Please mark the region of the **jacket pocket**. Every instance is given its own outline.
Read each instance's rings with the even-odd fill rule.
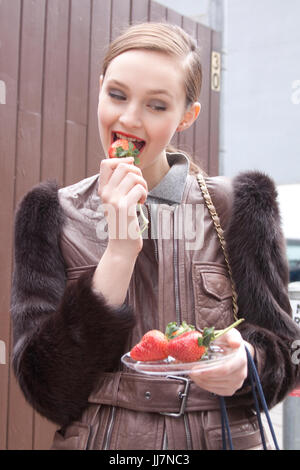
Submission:
[[[229,325],[233,321],[232,302],[232,291],[231,284],[227,270],[223,265],[214,263],[208,263],[194,262],[192,268],[192,277],[194,297],[195,317],[195,324],[198,329],[202,329],[206,326],[215,326],[219,329]]]
[[[261,436],[256,417],[254,417],[248,420],[243,420],[236,422],[230,424],[230,430],[232,439],[233,449],[236,450],[262,450],[262,443]],[[222,431],[221,427],[215,427],[217,428],[210,429],[206,431],[206,441],[208,450],[222,450],[223,446],[222,437]],[[228,441],[227,443],[227,448],[229,448]]]
[[[54,436],[54,440],[52,445],[51,450],[83,450],[87,449],[90,432],[90,426],[87,424],[79,422],[74,422],[68,426],[57,431]]]

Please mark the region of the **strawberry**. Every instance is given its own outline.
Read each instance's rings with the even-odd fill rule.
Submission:
[[[169,323],[166,329],[166,335],[169,339],[168,355],[169,355],[182,362],[193,362],[199,360],[205,353],[211,342],[229,331],[230,329],[235,327],[245,319],[239,319],[228,327],[222,330],[216,332],[214,327],[205,327],[202,333],[196,330],[194,326],[188,325],[184,322],[179,326],[173,322]]]
[[[199,331],[193,330],[182,333],[177,336],[169,341],[168,350],[169,355],[182,362],[193,362],[199,360],[203,355],[206,351],[206,346],[202,345],[202,335]]]
[[[134,143],[125,139],[118,139],[111,144],[108,151],[109,158],[121,158],[133,156],[134,158],[134,164],[136,165],[140,164],[140,160],[138,157],[140,151],[137,148]],[[140,202],[138,205],[141,217],[143,221],[144,225],[140,232],[141,235],[144,231],[148,226],[149,222],[145,216],[141,207]]]
[[[134,346],[130,352],[130,356],[135,360],[140,361],[151,361],[162,360],[168,357],[168,341],[165,335],[161,331],[157,330],[150,330],[144,335],[139,343]]]
[[[185,332],[195,330],[195,327],[192,325],[188,325],[184,320],[180,326],[175,322],[171,322],[167,325],[165,333],[166,337],[170,340]]]
[[[133,156],[135,160],[135,164],[139,164],[140,162],[138,158],[139,152],[134,143],[129,141],[125,139],[118,139],[111,144],[108,151],[109,158],[120,158]]]

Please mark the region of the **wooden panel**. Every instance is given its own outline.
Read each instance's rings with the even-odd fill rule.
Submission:
[[[149,21],[164,22],[166,21],[167,11],[166,7],[158,3],[152,1],[150,2],[149,13]]]
[[[149,1],[147,0],[132,0],[131,17],[131,22],[132,24],[146,22],[148,21],[149,5]]]
[[[67,185],[72,184],[85,177],[86,171],[86,149],[87,127],[88,95],[89,71],[90,20],[91,4],[90,0],[71,0],[70,31],[68,81],[67,105],[65,167],[64,184]]]
[[[167,21],[171,23],[172,24],[182,27],[182,23],[183,19],[182,15],[169,8],[167,8],[166,15]],[[180,149],[180,133],[178,132],[177,131],[171,141],[171,145],[175,147],[176,148]]]
[[[166,15],[167,22],[182,27],[183,16],[178,13],[170,8],[167,8]]]
[[[1,356],[0,367],[0,451],[7,448],[8,408],[8,383],[10,359],[9,355],[10,345],[10,299],[12,244],[12,236],[14,201],[14,185],[17,117],[18,83],[19,51],[20,11],[20,1],[3,0],[0,4],[0,80],[4,83],[5,91],[5,96],[0,105],[0,138],[1,146],[0,151],[1,155],[0,214],[0,303],[1,307],[0,316],[0,341],[4,341],[5,349],[5,361]],[[12,23],[15,27],[16,34],[11,34],[11,27]]]
[[[20,88],[19,97],[18,135],[17,148],[18,146],[17,159],[16,192],[16,200],[19,201],[28,190],[40,180],[40,159],[41,137],[41,111],[42,105],[43,71],[44,35],[45,9],[45,0],[23,0],[23,7],[21,50],[20,75],[19,84]]]
[[[206,172],[208,172],[209,148],[210,120],[210,73],[211,41],[211,32],[209,28],[198,24],[197,31],[197,41],[201,51],[201,60],[203,77],[202,82],[202,87],[200,96],[201,110],[200,114],[195,124],[195,162]]]
[[[100,71],[107,44],[129,24],[144,21],[167,21],[181,26],[198,39],[203,48],[203,86],[201,94],[202,112],[193,129],[185,132],[179,140],[176,135],[172,142],[195,154],[195,160],[212,174],[218,174],[218,137],[219,93],[210,91],[210,65],[211,49],[220,50],[220,35],[214,34],[208,29],[155,2],[143,0],[0,0],[0,80],[6,91],[0,101],[0,150],[1,154],[0,191],[1,204],[0,225],[10,229],[0,231],[0,294],[1,306],[0,341],[5,341],[8,354],[10,347],[10,318],[9,313],[12,260],[12,232],[14,207],[25,193],[41,180],[48,178],[57,178],[60,184],[70,184],[97,172],[103,154],[98,133],[97,110]],[[7,364],[0,364],[0,449],[49,449],[56,426],[40,416],[27,404],[9,367],[7,354]]]
[[[47,2],[47,17],[45,49],[44,86],[43,107],[42,148],[41,180],[48,178],[56,178],[61,185],[63,183],[64,163],[65,116],[66,112],[67,72],[68,42],[69,2],[58,0],[52,0]]]
[[[178,141],[179,148],[188,153],[194,161],[194,131],[195,127],[191,126],[190,128],[179,133],[179,143]],[[197,24],[192,20],[183,16],[182,28],[189,34],[194,38],[196,38],[197,30]]]
[[[34,431],[33,440],[33,450],[49,450],[53,442],[53,438],[55,433],[55,431],[60,428],[55,424],[49,421],[45,418],[41,416],[36,412],[34,412],[34,416],[33,427]]]
[[[45,0],[24,0],[22,4],[21,49],[19,85],[19,103],[16,164],[15,197],[17,202],[33,186],[40,181],[41,124],[42,92],[43,84],[43,58],[45,11]],[[32,426],[33,420],[33,410],[26,402],[12,373],[10,377],[9,416],[8,449],[32,449],[33,432]],[[12,31],[16,27],[11,24]]]
[[[124,29],[129,26],[131,13],[131,9],[130,0],[113,0],[112,5],[112,10],[111,23],[112,27],[111,32],[111,40],[116,39],[114,38],[121,34]]]
[[[99,171],[100,160],[105,156],[102,148],[98,129],[97,114],[99,90],[99,79],[102,68],[102,64],[106,51],[106,47],[109,42],[110,34],[110,26],[111,4],[111,0],[93,0],[92,7],[91,44],[90,80],[89,85],[88,129],[87,150],[87,176],[91,176]]]
[[[69,11],[69,2],[62,2],[58,0],[47,1],[44,60],[44,75],[42,119],[41,158],[41,172],[40,179],[44,180],[48,178],[56,179],[61,186],[63,184],[64,168],[65,117],[66,112],[67,74],[68,39]],[[36,412],[34,412],[33,427],[33,448],[37,450],[49,449],[53,440],[53,436],[57,426],[43,418]]]
[[[219,120],[220,98],[220,92],[211,90],[210,95],[210,136],[209,167],[208,171],[210,176],[219,175]],[[212,39],[212,46],[211,50],[219,52],[221,51],[221,34],[215,31],[211,31]]]

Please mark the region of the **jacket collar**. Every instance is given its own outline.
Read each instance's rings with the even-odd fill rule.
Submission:
[[[189,160],[183,153],[167,153],[167,157],[170,169],[158,184],[148,193],[147,202],[151,204],[156,203],[177,204],[181,203],[184,190],[185,189],[186,179],[189,172]]]

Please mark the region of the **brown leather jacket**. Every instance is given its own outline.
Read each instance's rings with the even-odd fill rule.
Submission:
[[[214,324],[218,330],[233,322],[231,285],[219,240],[195,177],[188,175],[180,205],[160,205],[149,209],[150,227],[135,265],[125,304],[119,311],[110,310],[101,297],[92,293],[90,283],[93,271],[106,248],[105,221],[97,193],[98,177],[94,176],[57,192],[53,186],[41,186],[23,201],[16,220],[16,260],[12,304],[15,344],[13,362],[16,374],[25,396],[39,412],[63,425],[54,438],[53,449],[222,449],[219,398],[191,383],[184,414],[176,418],[162,413],[179,413],[187,380],[148,376],[131,371],[120,363],[120,355],[129,350],[148,329],[158,328],[163,331],[169,322],[184,320],[200,328]],[[261,375],[269,405],[273,406],[294,386],[298,372],[289,360],[290,342],[300,334],[291,319],[287,291],[287,267],[277,218],[274,231],[279,234],[274,242],[280,256],[276,267],[281,270],[264,290],[266,315],[256,314],[257,303],[250,312],[242,310],[241,315],[247,320],[240,332],[255,346],[257,368]],[[19,248],[27,234],[24,221],[36,203],[51,231],[50,216],[58,212],[62,218],[51,222],[58,241],[53,248],[62,263],[54,269],[50,262],[41,267],[50,278],[64,269],[66,279],[53,289],[52,305],[45,307],[39,300],[39,316],[28,327],[24,318],[24,281],[19,267],[26,262]],[[206,178],[206,183],[228,239],[237,242],[230,234],[237,230],[238,218],[233,212],[243,210],[235,204],[243,199],[235,192],[259,186],[257,174],[247,175],[234,183],[222,177]],[[247,381],[233,397],[226,398],[234,448],[239,449],[260,448],[261,440]],[[248,301],[243,294],[244,284],[248,282],[248,293],[252,299],[262,286],[261,279],[274,269],[274,262],[264,253],[269,265],[265,272],[259,266],[260,280],[253,267],[256,289],[253,294],[251,279],[246,281],[240,273],[240,252],[234,257],[234,248],[229,244],[235,280],[241,287],[240,311]],[[239,235],[238,242],[246,243],[258,233],[249,234],[249,227],[244,227],[245,235]],[[274,197],[269,194],[270,202],[264,213],[274,209]],[[284,324],[279,337],[276,332],[276,321]],[[265,356],[271,351],[272,366],[267,367]],[[107,330],[118,328],[120,340]],[[273,189],[271,181],[264,179],[269,192]],[[193,224],[187,225],[192,218],[184,215],[193,210]],[[249,252],[245,257],[248,264],[255,254]],[[56,206],[45,203],[50,194]],[[52,291],[49,279],[44,284]],[[250,191],[244,204],[249,205]],[[37,287],[32,280],[29,290]],[[51,239],[47,246],[39,249],[49,250]],[[271,378],[276,367],[277,377]],[[266,200],[266,188],[261,196]],[[41,224],[36,218],[31,224]],[[275,303],[277,310],[271,311]]]

